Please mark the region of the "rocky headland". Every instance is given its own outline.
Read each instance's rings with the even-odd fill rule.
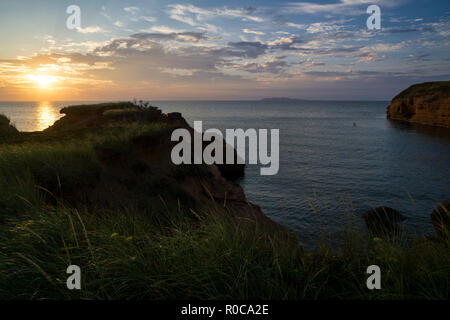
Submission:
[[[46,130],[18,136],[16,143],[62,143],[79,139],[81,145],[88,141],[95,140],[93,149],[98,163],[80,173],[80,177],[73,177],[62,179],[61,174],[49,166],[38,167],[32,172],[39,185],[53,193],[58,193],[73,205],[93,208],[97,211],[112,210],[126,206],[148,207],[148,199],[163,197],[166,202],[175,203],[187,210],[218,206],[241,221],[252,221],[268,230],[287,232],[279,225],[264,215],[260,207],[247,201],[245,194],[236,179],[244,175],[245,165],[238,164],[208,165],[174,165],[171,160],[171,151],[176,142],[171,142],[171,132],[178,128],[188,129],[193,137],[193,129],[178,112],[163,114],[160,109],[143,102],[121,102],[90,105],[81,105],[65,107],[60,112],[65,115]],[[127,135],[125,140],[115,141],[114,136]]]
[[[387,109],[387,119],[396,120],[427,125],[445,127],[450,128],[450,81],[443,81],[441,82],[429,82],[420,84],[416,84],[411,86],[394,97]]]

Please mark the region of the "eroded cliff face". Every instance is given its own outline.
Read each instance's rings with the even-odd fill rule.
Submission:
[[[442,82],[431,82],[413,85],[396,96],[391,102],[387,109],[387,118],[393,120],[397,120],[428,125],[446,127],[450,128],[450,81],[444,81]]]
[[[165,201],[178,201],[179,205],[191,208],[217,206],[236,217],[240,224],[249,221],[258,222],[259,226],[265,228],[269,231],[280,232],[288,236],[288,232],[280,225],[264,215],[260,207],[249,202],[241,186],[233,181],[234,176],[243,176],[244,165],[174,165],[171,160],[171,151],[176,143],[170,140],[171,132],[176,128],[187,128],[193,134],[193,130],[179,113],[164,114],[157,108],[149,106],[144,108],[130,103],[107,103],[94,105],[65,107],[60,113],[67,114],[43,133],[54,137],[58,142],[65,136],[77,137],[84,132],[93,135],[101,135],[106,130],[114,130],[127,131],[133,124],[141,126],[156,124],[167,128],[149,134],[143,133],[133,137],[120,146],[109,143],[97,143],[94,149],[100,164],[90,178],[85,175],[80,183],[72,186],[70,183],[59,191],[72,204],[80,204],[99,209],[119,208],[124,203],[137,207],[148,205],[150,196],[166,196]],[[41,174],[37,173],[37,180],[49,190],[56,190],[60,187],[44,178],[52,175],[44,170]]]

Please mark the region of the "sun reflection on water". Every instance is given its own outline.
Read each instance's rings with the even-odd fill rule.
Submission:
[[[45,101],[39,103],[37,110],[38,116],[38,120],[36,126],[36,130],[40,131],[45,129],[52,125],[59,117],[59,115],[57,111],[54,107],[51,102]]]

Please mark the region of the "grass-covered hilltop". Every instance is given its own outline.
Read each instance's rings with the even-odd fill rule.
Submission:
[[[166,114],[144,103],[129,102],[65,107],[61,112],[66,115],[49,128],[41,132],[18,132],[6,117],[0,116],[0,299],[324,299],[448,299],[450,290],[450,254],[448,232],[448,202],[437,206],[431,218],[438,232],[426,238],[410,241],[399,235],[394,218],[401,215],[387,207],[369,213],[365,216],[371,230],[367,233],[343,224],[346,234],[338,244],[321,241],[314,251],[302,249],[296,236],[265,216],[259,207],[248,202],[241,187],[232,180],[243,174],[244,166],[188,165],[175,166],[171,161],[171,131],[181,127],[191,129],[179,113]],[[81,290],[68,290],[66,286],[68,265],[78,265],[81,269]],[[381,290],[368,290],[366,268],[377,264],[381,270]]]

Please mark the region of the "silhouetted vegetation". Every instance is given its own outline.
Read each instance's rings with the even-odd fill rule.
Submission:
[[[66,130],[58,126],[39,133],[23,134],[0,143],[0,299],[7,299],[321,299],[448,299],[450,290],[450,254],[448,237],[431,237],[411,242],[401,237],[374,237],[349,226],[338,246],[322,240],[314,251],[305,251],[298,242],[287,240],[285,231],[269,230],[259,220],[237,219],[223,203],[212,202],[203,204],[195,201],[181,186],[195,179],[202,181],[211,175],[207,168],[190,166],[171,167],[164,156],[174,124],[160,119],[156,121],[138,114],[147,112],[133,103],[122,109],[115,105],[102,105],[88,111],[102,116],[101,127],[79,122],[77,129]],[[69,291],[66,287],[66,268],[73,264],[80,265],[82,272],[82,290]],[[368,290],[366,286],[366,267],[373,264],[379,265],[382,271],[382,290]],[[90,107],[79,106],[64,112],[79,112]],[[9,121],[0,117],[0,128]],[[128,116],[136,117],[144,120],[128,121]]]
[[[5,116],[0,114],[0,144],[1,142],[1,141],[6,139],[14,135],[16,135],[18,134],[18,130],[11,124],[9,119]]]

